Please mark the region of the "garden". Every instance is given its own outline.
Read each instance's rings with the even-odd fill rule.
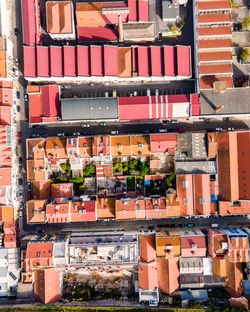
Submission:
[[[73,186],[75,195],[79,195],[83,193],[86,189],[87,188],[85,184],[84,185],[85,179],[86,178],[91,177],[95,177],[96,173],[96,169],[94,164],[92,163],[87,164],[82,172],[83,176],[80,176],[72,177],[72,173],[71,168],[69,162],[65,162],[67,163],[61,163],[60,167],[61,170],[55,173],[54,172],[51,178],[50,177],[51,183],[55,184],[60,183],[73,183]]]
[[[148,174],[149,174],[150,170],[150,166],[148,161],[144,161],[136,159],[130,159],[127,161],[123,162],[119,159],[114,159],[113,164],[113,171],[114,175],[134,176],[139,176],[143,177]]]

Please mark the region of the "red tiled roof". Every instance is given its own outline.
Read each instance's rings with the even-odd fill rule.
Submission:
[[[50,70],[51,76],[60,77],[64,76],[63,75],[63,58],[62,47],[60,46],[50,46]]]
[[[150,134],[150,144],[151,152],[155,153],[158,152],[174,151],[176,148],[177,141],[177,137],[176,134]]]
[[[198,30],[198,36],[213,36],[218,37],[220,35],[232,35],[232,33],[231,26],[214,26],[209,27],[199,27]]]
[[[63,47],[63,51],[64,69],[64,76],[67,76],[74,77],[77,75],[76,70],[76,47],[74,46],[70,46],[64,45]]]
[[[137,0],[128,0],[129,15],[128,17],[129,21],[137,21],[137,17],[138,13],[137,8]]]
[[[47,85],[41,87],[42,97],[42,108],[43,114],[41,115],[48,117],[55,117],[60,116],[60,111],[59,92],[59,86],[57,85]]]
[[[90,74],[90,70],[89,57],[90,59],[89,52],[89,47],[87,46],[82,46],[78,45],[77,48],[77,75],[80,76],[89,76]]]
[[[32,259],[41,257],[42,258],[52,258],[53,244],[52,242],[45,242],[41,243],[35,242],[30,242],[27,245],[26,259]]]
[[[49,77],[50,74],[49,69],[49,47],[42,46],[38,46],[36,47],[37,69],[37,76],[40,77]]]
[[[161,47],[159,46],[152,46],[150,47],[151,63],[151,75],[154,76],[163,76],[163,63],[162,52],[163,52]]]
[[[203,52],[199,53],[199,61],[201,62],[205,62],[222,61],[232,61],[232,53],[228,51],[223,51],[219,52]]]
[[[205,65],[201,64],[200,67],[200,75],[208,75],[225,74],[229,74],[233,72],[232,64],[214,64]]]
[[[24,68],[24,76],[27,77],[36,77],[36,48],[31,46],[24,46],[23,49]]]
[[[167,76],[174,76],[176,75],[175,60],[176,56],[175,55],[175,48],[171,46],[165,46],[163,47],[164,55],[164,75]]]
[[[155,235],[153,234],[151,235],[141,235],[140,238],[140,261],[143,262],[152,262],[156,260],[156,248]]]
[[[227,48],[231,48],[232,46],[232,41],[229,39],[216,39],[212,40],[199,40],[198,43],[199,49],[210,49]]]
[[[223,0],[225,1],[218,0],[220,1],[198,1],[197,6],[198,11],[211,10],[223,10],[223,9],[227,10],[231,10],[231,5],[229,0]]]
[[[35,5],[35,0],[22,0],[22,17],[23,37],[23,44],[29,46],[34,46],[36,42],[36,24]]]
[[[191,76],[191,66],[190,61],[191,63],[190,51],[190,47],[188,46],[179,46],[179,45],[176,47],[177,51],[177,75],[180,76],[187,76],[187,77]]]
[[[104,75],[107,76],[118,76],[118,47],[116,46],[104,45]]]
[[[200,88],[203,89],[212,89],[213,87],[213,83],[217,81],[226,81],[227,88],[233,88],[233,83],[232,76],[204,76],[200,78]]]
[[[146,77],[150,75],[149,60],[149,51],[148,47],[144,46],[138,46],[138,70],[139,76],[144,77]]]
[[[112,29],[107,27],[78,27],[77,29],[78,33],[78,37],[79,41],[86,41],[90,42],[105,41],[109,42],[112,41],[117,41],[118,37],[118,33],[116,29]]]
[[[149,0],[137,0],[138,6],[138,21],[148,21],[149,19]]]
[[[190,236],[184,237],[186,236],[181,237],[181,243],[182,257],[205,257],[206,255],[206,243],[205,236],[201,236],[197,235],[198,236]]]
[[[198,24],[209,24],[226,23],[231,23],[232,19],[231,14],[227,13],[217,13],[213,14],[208,14],[198,15]]]
[[[94,76],[103,76],[103,53],[102,51],[103,47],[101,46],[96,46],[92,45],[91,47],[90,45],[90,51],[91,69],[91,75]]]
[[[157,263],[155,262],[151,262],[153,263],[140,263],[139,266],[139,287],[142,289],[149,290],[153,290],[158,287],[157,272]]]

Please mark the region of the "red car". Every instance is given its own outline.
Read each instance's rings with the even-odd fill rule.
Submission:
[[[22,131],[18,131],[18,138],[21,138],[22,133],[20,132]]]
[[[18,139],[18,144],[20,145],[22,143],[21,139]]]
[[[183,133],[187,131],[183,128],[178,128],[177,131],[179,133]]]

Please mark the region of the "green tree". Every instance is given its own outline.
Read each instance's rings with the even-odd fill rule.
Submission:
[[[250,25],[250,16],[245,16],[244,18],[243,16],[242,23],[242,27],[244,28],[248,28]]]
[[[69,177],[71,176],[71,169],[70,164],[66,163],[63,163],[59,166],[61,166],[61,170]]]
[[[84,177],[80,176],[79,176],[77,177],[76,177],[69,179],[69,182],[72,183],[80,184],[84,183]]]
[[[122,165],[123,174],[127,174],[129,170],[129,166],[127,161],[125,162],[123,162]]]
[[[140,176],[143,177],[148,174],[149,174],[150,171],[149,164],[148,162],[141,162],[140,165]]]
[[[244,48],[240,56],[243,61],[247,62],[249,60],[250,56],[250,49],[248,48]]]
[[[121,162],[117,162],[113,164],[113,171],[116,173],[118,173],[122,171],[122,163]]]
[[[136,159],[133,159],[129,160],[128,164],[129,170],[129,174],[132,175],[134,174],[135,170],[139,169],[138,168],[139,161]]]
[[[94,164],[92,163],[88,164],[90,165],[86,165],[83,171],[83,176],[86,177],[90,177],[94,176],[96,172],[96,168]]]
[[[176,184],[176,177],[175,173],[173,173],[169,174],[166,178],[165,183],[166,181],[166,186],[169,188],[175,188]]]

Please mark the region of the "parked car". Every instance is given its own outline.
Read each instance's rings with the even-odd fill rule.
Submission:
[[[41,136],[42,137],[44,138],[47,137],[47,133],[42,133]]]
[[[19,157],[19,164],[22,164],[22,157]]]
[[[119,131],[117,130],[112,130],[111,133],[111,135],[118,135],[119,133]]]
[[[57,133],[58,138],[59,137],[62,137],[66,135],[63,133]]]
[[[19,59],[17,57],[15,60],[15,64],[18,66],[20,63]]]
[[[31,138],[37,138],[41,136],[37,133],[33,133],[31,136]]]
[[[144,135],[145,134],[149,134],[150,132],[151,131],[147,129],[142,131]]]
[[[18,33],[19,33],[17,28],[14,28],[14,33],[17,37]]]
[[[101,122],[99,125],[102,127],[105,127],[106,125],[106,123],[105,122]]]
[[[24,96],[24,101],[27,102],[28,102],[29,98],[27,93],[25,91]]]
[[[20,92],[18,91],[16,91],[16,96],[19,100],[20,98]]]
[[[23,142],[22,141],[21,139],[18,139],[18,143],[19,145]]]
[[[18,138],[21,138],[22,135],[21,131],[18,131]]]
[[[233,26],[233,31],[242,31],[242,24],[240,23],[234,23]]]
[[[73,135],[76,136],[80,136],[80,132],[74,132]]]
[[[164,124],[165,125],[169,123],[170,121],[166,119],[167,120],[163,120],[161,121],[163,125]]]
[[[20,189],[19,194],[20,197],[24,195],[23,194],[21,190]]]
[[[33,125],[32,127],[33,129],[37,129],[41,127],[38,125]]]
[[[21,112],[21,108],[18,104],[17,108],[17,112]]]
[[[172,125],[173,124],[176,124],[180,121],[176,120],[171,120]]]
[[[83,124],[82,126],[83,128],[87,128],[90,127],[90,124]]]
[[[22,185],[23,183],[22,179],[20,177],[19,179],[19,185]]]
[[[46,130],[47,128],[47,126],[43,125],[44,126],[40,126],[40,127],[42,130]]]

